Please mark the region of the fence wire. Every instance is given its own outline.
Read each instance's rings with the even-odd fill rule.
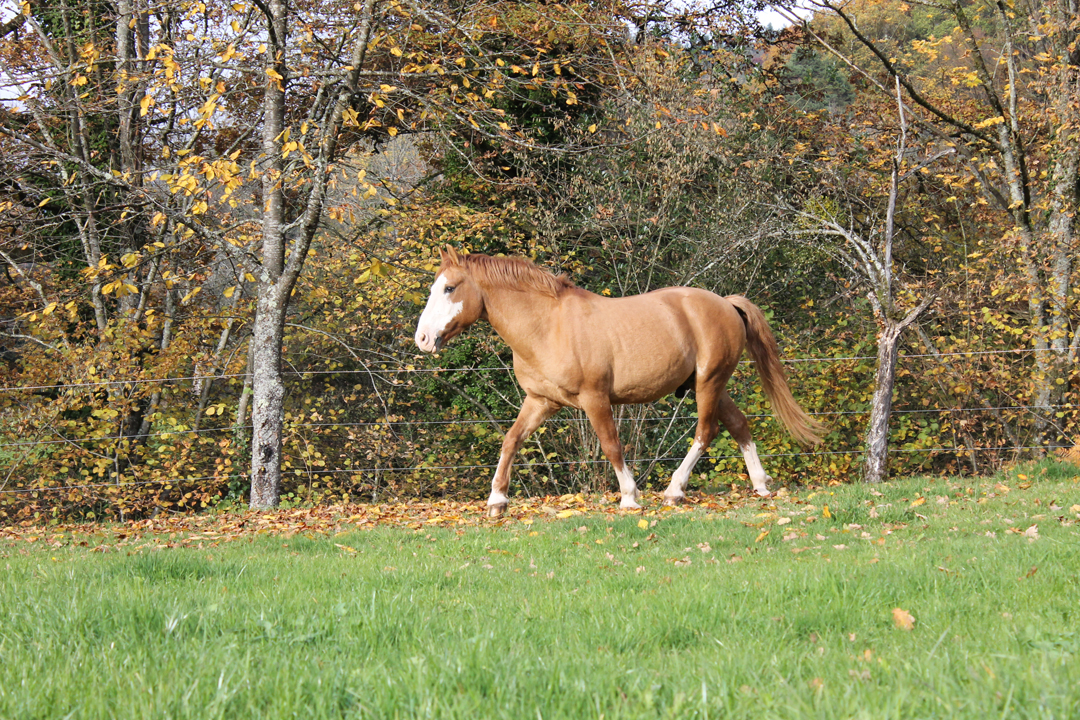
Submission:
[[[120,436],[104,436],[88,438],[63,438],[55,440],[27,441],[0,443],[0,450],[9,448],[86,443],[100,443],[129,441],[190,435],[202,435],[214,433],[234,433],[238,431],[250,431],[253,426],[248,424],[223,427],[161,431],[144,434]],[[455,426],[462,425],[512,425],[516,418],[500,419],[463,419],[453,420],[435,420],[367,421],[323,423],[287,423],[286,430],[298,430],[308,428],[393,427]],[[963,412],[1034,411],[1077,409],[1080,405],[1072,404],[1058,404],[1040,407],[1016,405],[1009,406],[893,409],[892,416]],[[683,421],[697,422],[696,414],[669,416],[651,416],[632,421],[665,422]],[[816,417],[828,417],[862,415],[870,413],[868,409],[855,411],[831,411],[809,412],[805,414]],[[553,417],[546,420],[545,424],[564,424],[585,422],[584,418]],[[748,419],[760,419],[774,417],[771,413],[745,414]]]
[[[247,478],[248,474],[237,473],[189,478],[181,477],[171,479],[135,480],[117,483],[99,483],[0,490],[0,494],[23,494],[45,492],[66,492],[74,490],[109,488],[125,488],[154,485],[179,485],[214,480],[221,481]],[[467,465],[422,465],[410,467],[369,467],[329,470],[295,471],[299,474],[322,477],[371,473],[409,473],[434,471],[495,470],[497,464],[471,464]],[[964,448],[950,447],[924,448],[902,448],[889,451],[897,453],[968,452],[972,451],[985,452],[1070,449],[1070,445],[1049,445],[1045,446],[1012,446]],[[583,459],[559,461],[516,462],[515,467],[533,468],[546,466],[557,467],[569,467],[608,464],[607,459]],[[863,452],[858,450],[803,453],[761,453],[760,458],[819,456],[857,456]],[[624,460],[629,465],[659,462],[677,462],[683,460],[682,456],[668,456]],[[739,460],[743,455],[702,455],[699,461]]]
[[[150,486],[188,485],[208,481],[246,480],[246,472],[189,477],[7,489],[0,485],[0,496]],[[283,371],[284,376],[305,379],[314,377],[360,375],[375,377],[398,387],[403,384],[397,377],[401,375],[450,374],[481,372],[513,372],[512,366],[494,367],[434,368],[388,367],[347,370]],[[64,384],[0,387],[0,393],[12,393],[84,390],[98,388],[238,379],[248,377],[246,373],[194,375],[165,378],[136,378]],[[252,426],[239,424],[225,427],[156,431],[148,434],[43,440],[27,440],[0,444],[0,450],[64,444],[81,445],[220,433],[248,432]],[[475,425],[509,426],[515,418],[493,419],[464,418],[441,420],[392,420],[348,422],[313,422],[287,423],[286,430],[374,427],[427,427]],[[283,471],[288,474],[324,477],[378,473],[404,473],[493,470],[496,464],[470,464],[466,465],[417,465],[405,467],[385,466]],[[991,406],[893,409],[891,416],[997,412],[1003,411],[1037,413],[1077,409],[1079,404],[1057,404],[1050,406],[1011,405]],[[889,453],[951,453],[969,455],[973,453],[1070,449],[1071,445],[971,447],[890,448]],[[948,358],[996,355],[1024,355],[1040,352],[1033,348],[901,355],[899,359]],[[574,460],[519,461],[518,468],[573,467],[605,464],[608,460],[587,458]],[[861,456],[866,450],[860,449],[760,454],[762,458],[795,457]],[[786,364],[864,361],[876,360],[876,355],[784,359]],[[682,414],[633,418],[637,422],[673,423],[678,421],[697,422],[695,413]],[[629,464],[639,464],[682,461],[682,455],[627,459]],[[808,412],[811,416],[830,417],[868,414],[867,410]],[[738,460],[742,455],[703,455],[700,461]],[[549,418],[548,424],[583,423],[585,418]],[[772,414],[746,414],[750,419],[771,418]]]
[[[152,384],[168,384],[172,383],[245,378],[248,373],[226,373],[160,378],[134,378],[48,385],[10,386],[0,387],[0,392],[47,391]],[[512,366],[497,367],[425,368],[379,368],[328,370],[283,370],[281,375],[305,377],[357,375],[467,373],[474,372],[513,372]],[[1039,352],[1055,352],[1049,349],[1021,348],[1000,350],[939,353],[905,354],[898,355],[898,361],[907,359],[965,357],[1016,354],[1031,354]],[[812,358],[786,358],[781,360],[783,364],[876,360],[876,355]],[[743,358],[739,364],[752,363],[747,359]]]

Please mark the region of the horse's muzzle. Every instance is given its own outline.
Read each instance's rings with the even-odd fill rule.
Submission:
[[[431,353],[439,352],[445,344],[444,337],[440,334],[435,334],[433,341],[427,333],[418,332],[413,339],[420,350]]]

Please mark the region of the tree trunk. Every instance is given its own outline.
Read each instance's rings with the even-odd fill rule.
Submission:
[[[934,295],[926,298],[900,321],[878,316],[882,328],[878,335],[877,368],[867,436],[867,459],[865,469],[865,481],[873,483],[881,482],[887,479],[888,451],[888,429],[892,408],[892,399],[900,340],[904,330],[918,318],[934,300]]]
[[[284,417],[284,384],[282,373],[283,327],[294,280],[284,274],[286,241],[285,232],[284,162],[281,151],[282,135],[285,129],[287,72],[285,57],[288,9],[284,0],[272,0],[266,8],[270,45],[267,55],[267,75],[263,103],[263,142],[262,195],[263,213],[262,266],[258,286],[257,307],[252,339],[253,351],[252,454],[250,506],[258,510],[278,506],[281,484],[281,457]]]
[[[887,479],[888,443],[888,428],[891,415],[896,366],[901,328],[898,324],[887,322],[878,336],[877,368],[868,425],[867,444],[867,455],[864,480],[871,483],[877,483]]]
[[[252,462],[250,505],[254,510],[278,506],[281,487],[281,459],[284,418],[284,384],[281,370],[284,318],[288,297],[280,298],[275,285],[260,287],[256,318],[251,342],[253,343]]]

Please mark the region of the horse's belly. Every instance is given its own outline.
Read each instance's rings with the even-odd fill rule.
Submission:
[[[639,340],[632,346],[622,348],[613,361],[612,366],[610,395],[613,403],[622,404],[650,402],[673,392],[695,371],[696,349],[691,338],[684,334],[667,332],[662,328],[655,328],[646,341]]]
[[[627,404],[651,402],[675,391],[695,370],[692,354],[669,358],[669,362],[656,362],[660,357],[636,367],[621,371],[618,367],[612,376],[611,401],[615,404]]]

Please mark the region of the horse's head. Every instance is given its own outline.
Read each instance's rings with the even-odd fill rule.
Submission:
[[[447,342],[470,326],[483,315],[484,307],[483,297],[479,287],[471,277],[464,261],[453,248],[440,249],[441,264],[431,288],[426,306],[420,317],[414,338],[418,347],[425,352],[435,352],[441,349]]]

